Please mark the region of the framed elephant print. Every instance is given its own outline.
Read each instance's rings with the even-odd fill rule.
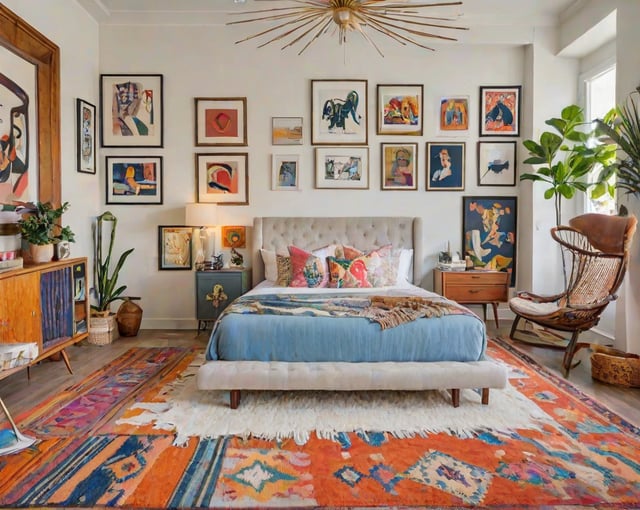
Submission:
[[[316,145],[367,145],[368,139],[367,126],[368,122],[367,113],[367,80],[311,80],[311,144]]]

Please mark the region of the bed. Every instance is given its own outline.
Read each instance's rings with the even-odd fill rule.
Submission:
[[[485,326],[479,317],[466,308],[418,287],[423,277],[422,222],[420,218],[404,217],[340,217],[326,218],[304,217],[255,217],[252,235],[252,269],[253,289],[230,305],[215,324],[207,346],[207,361],[198,369],[197,385],[200,390],[229,390],[231,408],[238,408],[242,390],[417,390],[449,390],[454,407],[460,404],[460,390],[466,388],[482,390],[482,404],[488,404],[490,388],[503,388],[508,381],[505,367],[485,358],[487,340]],[[275,284],[268,253],[288,254],[290,245],[310,252],[320,247],[353,246],[366,250],[391,246],[402,266],[396,279],[381,286],[365,288],[329,288],[283,287]],[[414,315],[407,320],[405,310]]]

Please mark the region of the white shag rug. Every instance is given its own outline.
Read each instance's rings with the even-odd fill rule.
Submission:
[[[489,405],[482,405],[479,391],[461,390],[460,407],[453,408],[448,391],[360,391],[356,392],[316,391],[242,391],[239,409],[229,409],[229,391],[198,391],[195,382],[195,375],[202,359],[197,360],[174,382],[162,389],[161,393],[167,403],[137,402],[130,409],[143,409],[142,414],[117,420],[117,424],[143,425],[154,424],[155,429],[170,431],[176,434],[175,445],[185,446],[191,436],[212,438],[228,435],[273,439],[293,438],[298,444],[304,444],[313,432],[320,438],[336,439],[341,432],[360,432],[383,431],[400,438],[443,432],[466,437],[483,430],[509,431],[521,428],[538,429],[544,424],[554,424],[553,419],[532,402],[509,385],[504,389],[491,389]]]

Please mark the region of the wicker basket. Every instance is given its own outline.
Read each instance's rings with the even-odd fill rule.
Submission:
[[[106,317],[98,317],[94,316],[90,317],[90,320],[88,342],[97,345],[106,345],[111,343],[119,337],[118,329],[115,314],[112,314]]]
[[[593,378],[606,383],[629,387],[640,387],[640,356],[628,353],[611,348],[592,344],[593,352],[591,356],[592,376]]]

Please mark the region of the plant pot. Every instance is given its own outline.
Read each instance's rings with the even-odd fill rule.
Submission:
[[[104,312],[110,315],[102,316],[96,316],[96,312],[91,312],[94,314],[90,317],[89,326],[89,331],[88,342],[97,345],[106,345],[111,343],[119,337],[119,334],[116,319],[116,314],[109,314],[109,312]]]
[[[126,299],[120,306],[117,312],[116,317],[119,332],[122,337],[132,337],[137,335],[140,328],[143,312],[143,310],[140,306],[130,299]]]
[[[34,263],[40,263],[49,262],[52,260],[54,253],[54,244],[40,245],[29,244],[29,250],[31,258]]]
[[[54,260],[60,260],[64,259],[69,258],[70,254],[70,241],[59,241],[54,244]]]

